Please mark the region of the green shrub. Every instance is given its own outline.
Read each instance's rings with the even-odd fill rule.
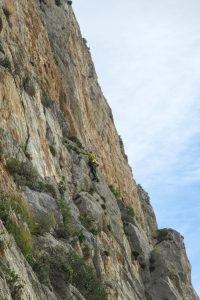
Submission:
[[[133,207],[128,206],[126,207],[127,213],[128,215],[134,218],[135,217],[135,213]]]
[[[89,228],[93,225],[93,220],[86,214],[81,214],[79,218],[83,226],[88,229]]]
[[[70,284],[74,285],[87,300],[107,300],[107,294],[105,288],[98,278],[97,278],[93,268],[89,266],[85,263],[84,258],[77,255],[73,250],[67,254],[61,249],[57,247],[54,250],[54,255],[52,258],[53,261],[50,262],[53,273],[55,269],[65,274],[64,276],[66,284]],[[57,284],[57,279],[56,282]]]
[[[74,226],[72,222],[72,218],[70,206],[67,204],[63,198],[61,198],[60,200],[59,198],[58,204],[62,214],[63,220],[63,224],[60,224],[58,228],[56,230],[58,237],[63,238],[68,238],[72,236],[74,232]]]
[[[45,183],[41,181],[40,180],[37,184],[37,191],[41,192],[48,193],[54,198],[57,199],[57,194],[56,189],[54,185],[50,183]]]
[[[26,185],[27,186],[34,190],[38,190],[38,174],[37,172],[34,168],[31,162],[21,162],[15,158],[9,158],[6,163],[6,167],[8,171],[13,177],[13,178],[17,185],[24,186]]]
[[[92,234],[96,236],[98,234],[98,230],[94,227],[93,227],[90,229],[89,230]]]
[[[66,190],[65,181],[64,183],[64,178],[59,182],[58,187],[61,197],[62,199]]]
[[[18,193],[14,193],[16,194],[4,194],[0,195],[0,217],[4,224],[6,226],[8,221],[9,223],[9,215],[11,211],[14,211],[16,215],[21,217],[20,218],[25,222],[26,222],[31,232],[34,233],[35,229],[35,219],[32,214],[29,207],[28,206],[23,197]]]
[[[0,59],[0,65],[7,69],[11,72],[12,70],[11,64],[8,58],[6,56],[4,59]]]
[[[73,233],[73,236],[77,238],[79,241],[81,245],[84,241],[85,239],[84,233],[83,235],[83,230],[81,229],[77,230],[76,229]]]
[[[66,253],[62,247],[56,247],[49,250],[48,255],[44,254],[37,257],[29,256],[29,262],[39,278],[40,282],[48,286],[53,286],[57,293],[63,293],[60,291],[60,287],[62,284],[62,280],[64,285],[73,284],[87,300],[107,300],[107,294],[105,288],[98,278],[97,278],[93,268],[87,265],[83,257],[81,257],[73,251]],[[59,278],[59,285],[58,282],[58,276]]]
[[[71,276],[71,284],[75,286],[87,300],[106,300],[107,298],[107,294],[105,289],[99,279],[97,279],[96,275],[91,267],[86,264],[83,258],[79,256],[74,252],[70,252],[67,257],[67,265],[70,266],[71,271],[72,269]]]
[[[0,264],[0,274],[1,278],[5,278],[7,284],[8,284],[12,299],[22,299],[22,291],[24,287],[24,284],[19,275],[13,270],[12,270],[1,261]]]
[[[57,288],[57,284],[56,283],[58,282],[57,277],[59,274],[59,286],[64,276],[65,285],[66,284],[68,285],[71,280],[71,273],[70,266],[67,265],[66,256],[66,254],[61,247],[57,247],[55,248],[49,249],[48,253],[36,253],[34,256],[32,255],[28,257],[28,261],[34,271],[37,275],[38,278],[41,283],[49,287],[53,286],[55,290],[59,293],[59,288]],[[53,279],[56,277],[56,280]]]
[[[31,162],[21,162],[15,158],[9,158],[6,163],[6,167],[8,171],[12,176],[15,182],[18,186],[28,186],[30,189],[35,190],[39,192],[45,192],[50,194],[55,198],[57,197],[56,190],[53,184],[47,183],[40,181],[39,180],[39,176],[37,172],[34,168]]]
[[[48,193],[52,195],[52,197],[56,199],[57,198],[57,194],[56,189],[54,185],[49,183],[45,183],[44,186],[44,192]]]
[[[70,152],[73,151],[77,154],[80,155],[80,153],[81,153],[79,149],[76,145],[68,144],[67,143],[67,148]]]
[[[35,233],[35,221],[25,201],[20,194],[15,194],[11,195],[0,195],[0,217],[5,226],[9,233],[13,235],[17,244],[21,250],[26,257],[31,251],[32,247],[32,237],[31,233]],[[27,226],[24,224],[26,222]]]
[[[67,148],[70,152],[73,151],[77,154],[78,154],[79,161],[80,160],[82,159],[82,154],[81,156],[82,150],[83,149],[84,149],[83,145],[82,144],[77,137],[73,136],[69,136],[71,137],[67,137],[64,142]],[[71,144],[69,141],[69,140],[72,142]]]
[[[33,270],[36,273],[40,283],[41,283],[49,287],[51,286],[49,276],[50,268],[50,260],[48,256],[46,255],[36,255],[35,257],[31,255],[30,254],[27,258],[27,259]]]
[[[12,234],[18,246],[21,250],[24,256],[26,256],[30,254],[31,252],[33,243],[32,236],[28,228],[24,227],[24,224],[19,221],[14,220],[10,219],[8,223],[6,228],[10,234]]]
[[[71,210],[69,205],[63,201],[60,202],[60,206],[62,213],[63,219],[63,223],[66,228],[67,229],[69,225],[70,223],[71,225],[72,219]]]
[[[42,235],[48,232],[53,228],[55,227],[56,223],[55,217],[54,217],[53,213],[40,212],[40,213],[37,217],[37,226],[36,231],[37,229],[37,234]]]
[[[81,214],[79,218],[81,222],[82,225],[90,232],[95,235],[99,234],[98,233],[98,231],[96,227],[96,224],[94,224],[94,220],[89,216],[86,214]]]
[[[111,191],[116,198],[121,198],[121,194],[119,190],[116,189],[113,185],[109,185],[109,187]]]
[[[76,144],[77,147],[83,149],[84,148],[82,144],[79,139],[75,136],[66,137],[69,139],[69,140]]]
[[[61,196],[57,198],[57,203],[61,211],[63,219],[63,224],[60,224],[56,230],[58,237],[63,238],[68,238],[73,235],[74,230],[74,226],[72,220],[71,210],[69,205],[66,202],[64,196],[66,189],[65,183],[64,181],[64,177],[61,178],[63,179],[59,182],[58,187],[58,188],[60,195]]]

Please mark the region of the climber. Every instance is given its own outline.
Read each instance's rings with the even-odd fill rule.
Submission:
[[[88,164],[90,168],[90,170],[93,176],[93,179],[91,180],[99,182],[98,176],[97,175],[97,171],[96,169],[99,164],[97,162],[96,158],[91,150],[88,150],[86,154],[87,154],[88,158],[89,159]]]

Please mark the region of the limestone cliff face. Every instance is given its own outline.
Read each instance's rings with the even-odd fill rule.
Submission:
[[[61,0],[0,0],[0,186],[1,190],[0,203],[1,230],[0,235],[0,283],[1,299],[134,299],[163,300],[180,299],[195,300],[199,298],[191,286],[190,269],[181,235],[172,230],[158,230],[154,213],[151,207],[147,193],[135,183],[123,148],[123,144],[115,128],[111,110],[106,101],[98,84],[95,70],[86,41],[82,37],[71,6],[71,1]],[[92,149],[99,162],[98,174],[99,182],[93,181],[88,164],[87,149]]]

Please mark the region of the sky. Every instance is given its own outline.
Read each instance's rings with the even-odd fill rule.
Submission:
[[[167,227],[177,229],[185,238],[186,249],[192,266],[192,278],[195,289],[200,295],[200,220],[199,216],[200,208],[200,128],[199,124],[200,112],[200,0],[150,0],[103,0],[99,1],[91,0],[73,0],[73,7],[79,22],[83,36],[87,39],[96,68],[98,78],[105,96],[112,109],[117,129],[123,140],[136,181],[142,185],[148,192],[151,198],[151,202],[156,213],[159,228]]]

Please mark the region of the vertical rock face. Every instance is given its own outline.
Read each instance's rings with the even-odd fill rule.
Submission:
[[[106,101],[98,84],[95,70],[86,41],[82,37],[71,6],[71,1],[61,0],[0,0],[0,193],[0,283],[1,299],[102,299],[195,300],[199,299],[191,285],[190,265],[187,259],[182,238],[178,233],[170,229],[158,230],[154,213],[147,193],[134,182],[121,139],[118,135],[114,125],[111,110]],[[99,181],[93,180],[88,163],[87,149],[92,149],[99,163],[97,173]]]

